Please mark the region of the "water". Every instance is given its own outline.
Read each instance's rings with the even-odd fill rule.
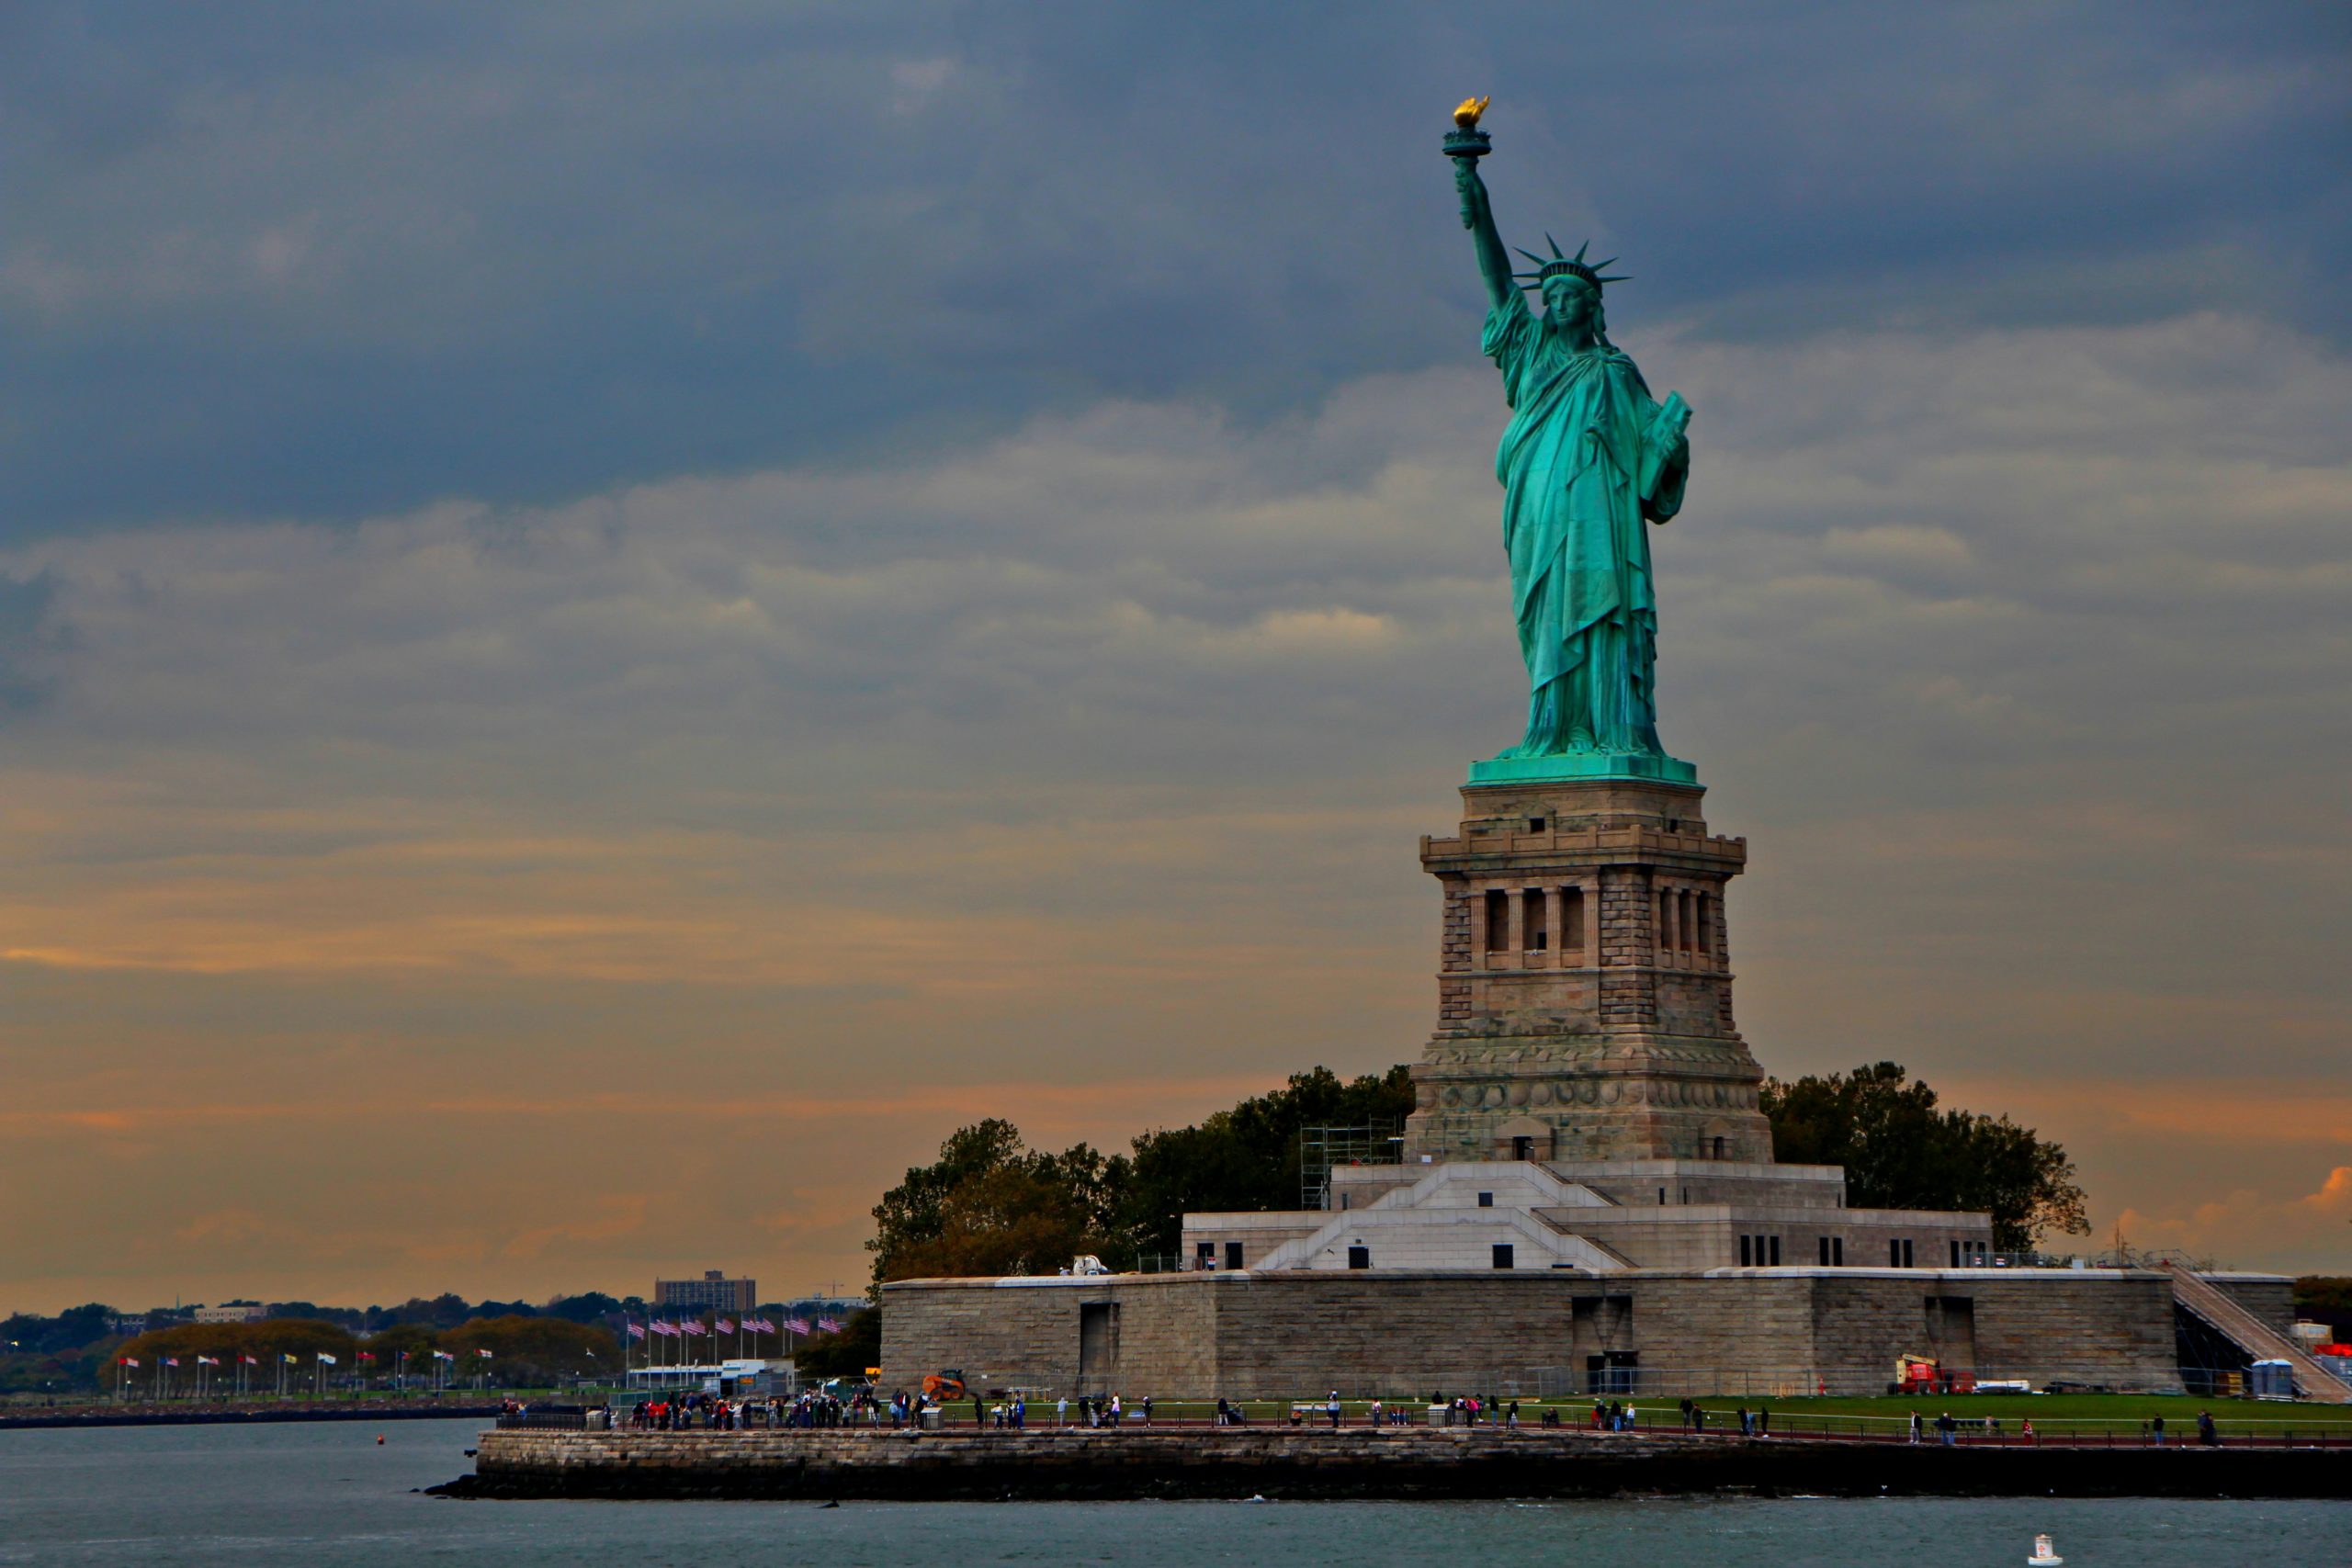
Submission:
[[[0,1432],[0,1564],[299,1565],[303,1568],[401,1563],[719,1568],[806,1562],[834,1568],[934,1563],[1283,1564],[1283,1568],[1469,1561],[1484,1568],[1595,1562],[1649,1568],[1881,1564],[1948,1568],[2022,1564],[2037,1530],[2052,1532],[2071,1567],[2352,1564],[2352,1503],[1995,1500],[1683,1500],[1597,1503],[901,1505],[515,1503],[458,1502],[411,1493],[464,1472],[478,1422],[389,1422],[379,1429],[364,1424]]]

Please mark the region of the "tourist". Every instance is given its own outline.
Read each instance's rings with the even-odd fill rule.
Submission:
[[[1108,1409],[1109,1413],[1109,1425],[1115,1428],[1122,1423],[1124,1413],[1121,1397],[1114,1392],[1110,1397]]]
[[[1520,1422],[1520,1404],[1517,1399],[1510,1401],[1508,1409],[1508,1427],[1512,1430],[1518,1429]]]
[[[1152,1396],[1146,1394],[1139,1403],[1140,1419],[1143,1425],[1148,1426],[1151,1418]]]
[[[2022,1419],[2020,1430],[2022,1439],[2030,1444],[2035,1442],[2035,1432],[2030,1416]]]
[[[1752,1416],[1743,1404],[1737,1410],[1737,1415],[1740,1433],[1745,1438],[1753,1436]]]
[[[1935,1424],[1941,1445],[1949,1447],[1956,1445],[1957,1422],[1947,1410],[1939,1414]]]
[[[2163,1447],[2165,1439],[2165,1419],[2160,1414],[2153,1418],[2152,1427],[2153,1439],[2155,1446]]]
[[[1923,1430],[1922,1416],[1914,1408],[1909,1414],[1908,1424],[1909,1436],[1908,1440],[1911,1445],[1917,1445],[1921,1440]]]
[[[1330,1426],[1333,1430],[1338,1430],[1341,1421],[1341,1403],[1336,1388],[1329,1393],[1327,1404]]]
[[[2217,1428],[2210,1411],[2200,1411],[2197,1421],[2199,1444],[2203,1446],[2218,1446],[2219,1442]]]

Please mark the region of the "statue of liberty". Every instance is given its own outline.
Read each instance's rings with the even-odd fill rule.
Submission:
[[[1688,407],[1676,393],[1656,402],[1632,359],[1608,341],[1602,297],[1607,261],[1588,265],[1583,245],[1570,257],[1546,236],[1550,257],[1521,250],[1534,269],[1515,275],[1495,223],[1477,162],[1490,143],[1476,124],[1484,101],[1464,103],[1445,142],[1489,300],[1482,345],[1499,368],[1512,416],[1498,446],[1496,475],[1505,489],[1503,524],[1519,639],[1532,687],[1524,738],[1490,762],[1473,765],[1472,781],[1622,773],[1690,781],[1694,771],[1664,754],[1656,731],[1654,670],[1657,616],[1646,524],[1664,524],[1680,508],[1688,468]],[[1540,318],[1522,297],[1522,286],[1544,300]]]

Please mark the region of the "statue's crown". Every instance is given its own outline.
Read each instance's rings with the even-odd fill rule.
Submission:
[[[1554,276],[1566,275],[1579,277],[1598,292],[1605,283],[1629,280],[1629,276],[1603,276],[1600,269],[1614,264],[1614,257],[1589,265],[1584,259],[1590,242],[1581,244],[1573,257],[1563,255],[1557,243],[1547,232],[1544,236],[1553,254],[1549,259],[1521,249],[1518,254],[1537,264],[1536,271],[1513,274],[1514,277],[1533,280],[1521,287],[1540,290],[1545,281]]]

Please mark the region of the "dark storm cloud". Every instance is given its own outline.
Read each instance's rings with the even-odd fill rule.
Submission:
[[[9,230],[0,244],[0,527],[25,534],[193,515],[352,517],[450,495],[552,501],[630,479],[960,445],[1103,396],[1208,398],[1258,418],[1300,410],[1354,376],[1459,361],[1477,305],[1434,138],[1460,91],[1495,93],[1493,182],[1510,236],[1533,245],[1544,229],[1630,253],[1628,310],[1740,337],[1884,323],[2131,322],[2214,303],[2340,335],[2346,226],[2346,25],[2328,7],[1793,8],[810,6],[17,6],[0,22],[0,136],[12,150]]]
[[[2101,1223],[2252,1262],[2339,1269],[2352,1182],[2343,928],[2352,648],[2345,24],[2322,7],[808,6],[558,5],[0,6],[0,862],[1,1185],[68,1195],[0,1215],[0,1256],[40,1260],[32,1299],[258,1294],[544,1293],[747,1244],[739,1194],[777,1194],[776,1146],[802,1151],[759,1274],[854,1277],[871,1195],[961,1119],[1003,1113],[1051,1144],[1190,1119],[1311,1061],[1360,1071],[1413,1056],[1428,1027],[1430,896],[1412,840],[1446,826],[1463,761],[1510,740],[1522,697],[1490,468],[1503,403],[1476,345],[1481,299],[1435,141],[1463,92],[1494,93],[1492,184],[1510,238],[1593,239],[1635,279],[1610,295],[1615,338],[1698,410],[1690,502],[1657,541],[1663,733],[1710,781],[1709,819],[1755,846],[1730,908],[1744,1026],[1774,1072],[1901,1058],[1965,1105],[2020,1114],[2075,1152]],[[597,1192],[545,1176],[650,1111],[673,1125],[762,1125]]]

